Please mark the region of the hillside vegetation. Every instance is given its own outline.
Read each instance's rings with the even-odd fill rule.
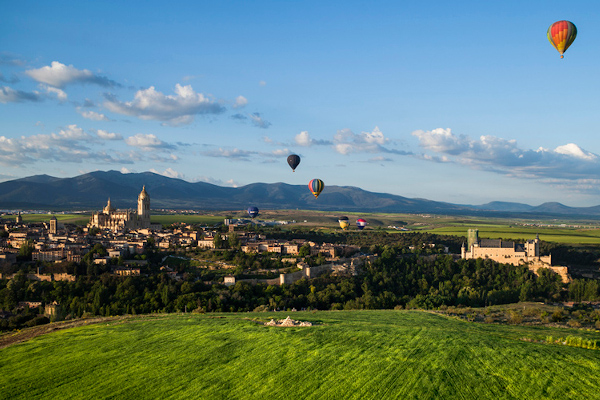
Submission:
[[[584,340],[600,342],[600,332],[592,331],[471,323],[427,312],[389,311],[361,311],[295,312],[290,314],[293,319],[313,322],[313,327],[292,328],[266,327],[259,323],[275,318],[284,319],[286,313],[174,314],[114,321],[59,331],[0,350],[0,397],[9,399],[126,398],[284,399],[297,398],[320,399],[425,399],[454,398],[485,399],[600,399],[600,351],[543,342],[547,337],[559,338],[574,334]]]

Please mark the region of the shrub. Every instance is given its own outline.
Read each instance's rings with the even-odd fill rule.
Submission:
[[[558,322],[562,321],[564,317],[562,311],[558,310],[552,314],[551,320],[554,322]]]
[[[512,324],[518,324],[522,323],[523,319],[523,316],[518,312],[514,310],[511,310],[509,313],[508,318],[508,322]]]
[[[573,320],[569,320],[567,324],[571,327],[577,328],[581,327],[581,323],[579,321]]]

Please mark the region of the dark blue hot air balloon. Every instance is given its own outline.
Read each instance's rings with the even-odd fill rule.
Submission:
[[[249,207],[247,211],[250,217],[253,219],[259,214],[259,210],[257,207],[251,206],[253,207]]]
[[[301,160],[299,156],[295,154],[292,154],[288,156],[287,161],[290,167],[292,168],[293,172],[295,172],[295,170],[299,164]]]

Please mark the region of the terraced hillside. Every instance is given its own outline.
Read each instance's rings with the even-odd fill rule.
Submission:
[[[448,398],[471,399],[600,399],[600,351],[539,342],[551,335],[555,338],[573,335],[600,343],[600,331],[590,331],[471,323],[431,313],[391,311],[289,312],[293,319],[313,322],[313,327],[267,327],[257,322],[286,317],[287,313],[200,314],[170,315],[111,321],[58,331],[0,350],[0,398],[20,399],[115,398],[155,399],[159,398],[254,399],[431,399]]]

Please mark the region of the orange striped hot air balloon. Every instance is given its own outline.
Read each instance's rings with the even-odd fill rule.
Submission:
[[[568,49],[575,39],[577,34],[577,30],[575,26],[571,21],[562,20],[554,23],[548,28],[547,35],[549,41],[557,50],[561,55],[562,59],[564,57],[563,53]]]

